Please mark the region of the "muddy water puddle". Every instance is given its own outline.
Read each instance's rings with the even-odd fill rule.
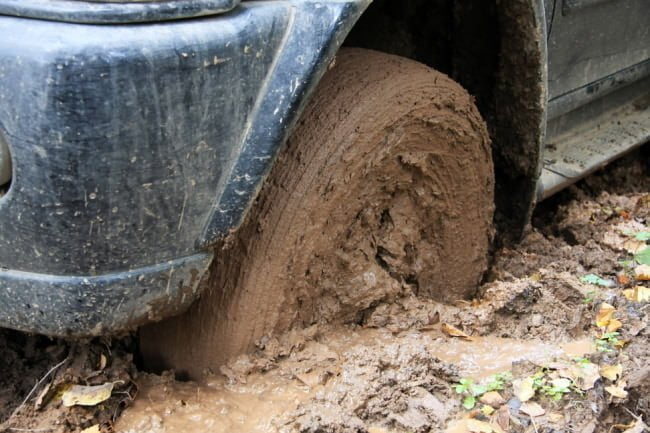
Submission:
[[[365,329],[355,332],[337,333],[335,338],[324,338],[320,343],[308,342],[304,350],[278,363],[277,368],[265,373],[256,373],[246,376],[245,382],[230,383],[221,376],[206,379],[205,383],[178,382],[164,376],[144,376],[139,384],[140,390],[135,402],[123,415],[116,426],[116,431],[127,433],[170,433],[193,432],[265,433],[282,431],[282,415],[295,410],[298,405],[335,386],[348,352],[355,348],[364,347],[371,350],[388,344],[419,345],[444,362],[456,365],[461,376],[479,380],[492,374],[509,370],[513,362],[527,360],[540,363],[558,356],[577,357],[593,351],[590,340],[580,340],[557,346],[537,341],[527,341],[494,337],[481,337],[468,340],[446,337],[436,331],[406,333],[395,336],[384,330]]]

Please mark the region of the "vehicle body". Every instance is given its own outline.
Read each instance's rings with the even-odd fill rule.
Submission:
[[[400,2],[357,0],[296,0],[272,1],[202,0],[107,2],[69,0],[0,0],[0,164],[7,191],[0,201],[0,326],[57,336],[91,336],[123,331],[182,312],[200,295],[200,283],[216,253],[212,247],[241,223],[316,85],[343,43],[390,52],[415,59],[447,73],[474,95],[491,134],[496,177],[496,222],[502,236],[516,238],[526,226],[535,203],[645,142],[650,138],[650,3],[644,0],[506,0],[498,2],[417,1],[405,6]]]

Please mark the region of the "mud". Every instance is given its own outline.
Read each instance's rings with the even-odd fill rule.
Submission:
[[[99,424],[102,432],[173,433],[186,431],[363,433],[468,432],[481,421],[509,432],[623,432],[636,422],[636,433],[644,431],[639,421],[650,418],[650,304],[628,300],[621,291],[637,286],[650,287],[648,281],[636,280],[629,245],[630,234],[648,230],[650,207],[650,179],[647,154],[637,153],[605,172],[591,177],[538,207],[529,233],[517,247],[497,250],[490,273],[474,298],[446,304],[417,297],[410,292],[372,304],[350,324],[318,324],[259,339],[252,353],[229,361],[217,369],[203,371],[201,382],[178,382],[181,373],[168,372],[160,376],[136,370],[133,360],[134,340],[99,340],[74,344],[7,331],[0,334],[0,431],[75,432]],[[621,377],[614,380],[598,376],[590,389],[569,392],[557,400],[540,394],[533,398],[545,412],[535,418],[526,413],[511,384],[505,385],[491,415],[463,408],[455,387],[463,377],[486,382],[493,373],[509,371],[516,380],[541,372],[557,376],[567,365],[574,369],[585,363],[602,367],[621,365]],[[120,382],[110,399],[96,406],[64,408],[56,391],[69,383],[95,384]],[[619,331],[621,346],[599,350],[603,333],[594,323],[602,301],[612,305],[622,325]],[[605,288],[581,280],[590,273],[610,281]],[[451,337],[443,324],[464,332],[469,337]],[[628,394],[616,397],[607,390],[616,384]]]
[[[133,339],[128,337],[117,341],[106,339],[78,342],[67,342],[0,329],[0,432],[22,431],[63,433],[74,432],[96,425],[101,426],[102,431],[112,431],[113,425],[125,407],[129,405],[138,392],[133,379],[138,374],[133,361]],[[62,406],[61,394],[72,385],[100,385],[106,383],[114,383],[112,396],[101,404],[88,408],[78,406],[67,408]]]
[[[507,432],[559,431],[596,432],[622,431],[639,417],[650,417],[650,351],[649,304],[628,301],[621,290],[646,282],[619,277],[633,274],[623,263],[631,257],[619,241],[631,225],[635,231],[647,230],[648,194],[650,184],[644,158],[630,159],[600,178],[586,180],[540,208],[535,216],[535,226],[517,248],[497,251],[492,270],[475,299],[447,305],[409,295],[368,308],[359,322],[342,327],[318,325],[259,341],[255,353],[233,360],[219,370],[225,377],[207,375],[204,384],[173,382],[169,377],[145,376],[141,385],[143,395],[118,423],[118,432],[175,432],[203,428],[207,431],[324,432],[468,432],[471,420],[498,423]],[[492,416],[463,409],[453,386],[462,378],[484,380],[492,374],[509,370],[518,379],[545,369],[553,374],[558,365],[571,365],[579,360],[601,366],[620,364],[627,397],[613,397],[604,389],[615,383],[600,376],[591,389],[556,400],[546,397],[536,398],[546,414],[533,418],[521,410],[521,404],[509,386],[500,392],[504,402]],[[622,349],[598,351],[596,342],[601,333],[593,322],[602,301],[613,304],[623,325],[620,338],[627,342]],[[598,287],[580,280],[587,273],[594,273],[613,282],[611,287]],[[441,330],[444,322],[470,335],[471,339],[450,337]],[[600,189],[611,184],[610,193]]]
[[[242,227],[225,244],[212,270],[213,277],[202,299],[186,315],[144,329],[142,343],[146,360],[160,370],[174,365],[196,379],[206,369],[215,370],[227,357],[250,350],[261,336],[320,323],[357,323],[378,304],[412,294],[449,302],[472,295],[486,270],[493,208],[493,182],[489,140],[486,129],[469,95],[446,76],[414,61],[367,50],[347,49],[338,54],[335,64],[322,80]]]

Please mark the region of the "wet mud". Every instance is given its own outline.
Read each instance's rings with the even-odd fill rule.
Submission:
[[[134,339],[94,341],[74,344],[6,331],[0,332],[0,432],[24,431],[77,432],[97,426],[95,432],[172,433],[189,431],[212,432],[349,433],[478,432],[482,431],[527,432],[644,432],[643,422],[650,417],[650,302],[629,298],[635,287],[650,287],[632,259],[641,244],[632,242],[634,235],[648,230],[650,209],[650,180],[647,153],[637,153],[538,206],[532,226],[519,246],[496,250],[490,270],[475,296],[440,302],[403,291],[368,306],[351,324],[320,323],[258,339],[251,353],[231,359],[214,369],[203,369],[199,381],[182,381],[182,372],[148,373],[136,367]],[[71,384],[90,385],[116,383],[111,398],[93,406],[63,407],[60,393]],[[493,375],[506,372],[511,375],[490,399],[484,394],[471,410],[463,406],[466,395],[460,385],[469,378],[476,383],[493,383]],[[532,377],[544,382],[527,402],[516,385]],[[552,382],[572,377],[568,392],[553,390]],[[603,303],[612,307],[613,315],[605,320],[602,315]]]
[[[196,378],[206,369],[214,370],[227,358],[252,349],[256,340],[265,335],[318,324],[360,322],[364,314],[379,304],[412,294],[447,302],[472,296],[487,267],[493,209],[493,181],[490,145],[487,130],[469,94],[448,77],[414,61],[369,50],[345,48],[337,56],[336,61],[321,82],[241,228],[228,239],[211,270],[212,278],[202,298],[185,315],[144,328],[142,342],[145,358],[159,370],[173,366]]]

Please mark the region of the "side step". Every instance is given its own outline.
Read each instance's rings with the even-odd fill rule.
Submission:
[[[640,99],[605,113],[590,121],[581,123],[548,140],[545,148],[543,168],[538,184],[538,202],[568,186],[650,140],[650,93]]]

